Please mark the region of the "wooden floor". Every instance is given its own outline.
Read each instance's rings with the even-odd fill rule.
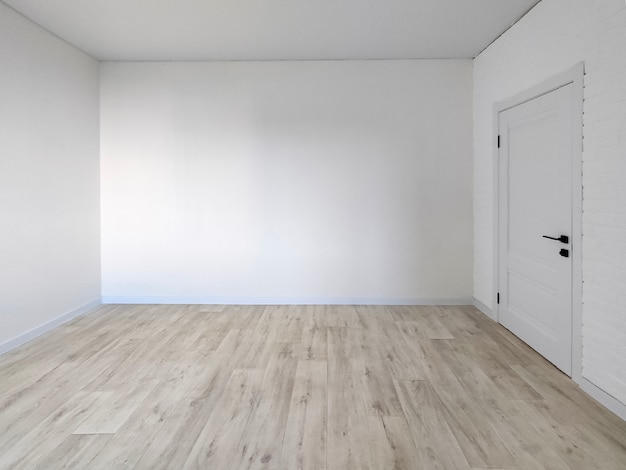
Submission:
[[[396,307],[308,306],[304,307],[162,306],[105,306],[0,357],[0,469],[115,468],[162,469],[449,469],[600,470],[626,469],[626,423],[596,404],[567,378],[511,334],[471,307]]]

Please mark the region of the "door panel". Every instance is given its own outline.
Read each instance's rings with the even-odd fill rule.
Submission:
[[[572,227],[571,174],[572,164],[573,86],[571,84],[499,113],[500,150],[499,155],[499,288],[500,295],[499,321],[567,374],[571,375],[572,321],[572,244],[544,238],[543,234],[554,237],[566,234],[571,240]],[[569,250],[569,257],[560,256],[561,249]]]

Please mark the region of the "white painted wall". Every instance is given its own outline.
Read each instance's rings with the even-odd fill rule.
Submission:
[[[475,59],[474,67],[474,297],[488,306],[492,306],[493,260],[493,144],[494,140],[493,105],[537,84],[571,67],[581,61],[585,61],[583,186],[583,377],[626,405],[626,158],[626,6],[623,0],[543,0],[524,18]]]
[[[96,61],[56,38],[0,3],[0,353],[39,332],[87,308],[100,298],[98,124],[98,65]]]
[[[471,297],[472,240],[471,187],[471,61],[334,61],[322,62],[172,63],[103,63],[101,69],[101,140],[103,293],[104,301],[174,302],[344,302],[465,301]]]

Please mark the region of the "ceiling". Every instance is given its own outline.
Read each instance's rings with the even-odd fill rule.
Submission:
[[[473,58],[540,0],[44,0],[1,0],[44,28],[100,60],[285,60],[449,58]]]

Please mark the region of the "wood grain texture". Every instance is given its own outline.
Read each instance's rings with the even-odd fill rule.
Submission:
[[[0,357],[0,468],[21,469],[118,469],[261,469],[276,470],[415,469],[626,470],[626,423],[597,404],[566,377],[525,344],[472,307],[434,306],[287,306],[113,305],[102,307]]]
[[[286,428],[282,446],[280,468],[292,469],[305,468],[324,470],[326,466],[326,443],[327,419],[325,411],[327,406],[327,363],[323,361],[307,361],[298,362]]]
[[[244,429],[233,463],[233,468],[244,469],[271,469],[278,468],[281,455],[281,449],[288,420],[298,361],[294,354],[292,343],[275,343],[273,352],[264,373],[262,381],[253,409]]]
[[[418,463],[417,468],[426,468],[451,470],[456,469],[460,470],[471,468],[451,428],[446,416],[448,411],[437,395],[432,386],[426,381],[397,381],[396,383],[417,453]]]
[[[224,392],[197,439],[185,463],[184,468],[227,468],[236,456],[237,447],[251,413],[256,404],[263,375],[261,371],[241,370],[234,371],[225,387]]]

